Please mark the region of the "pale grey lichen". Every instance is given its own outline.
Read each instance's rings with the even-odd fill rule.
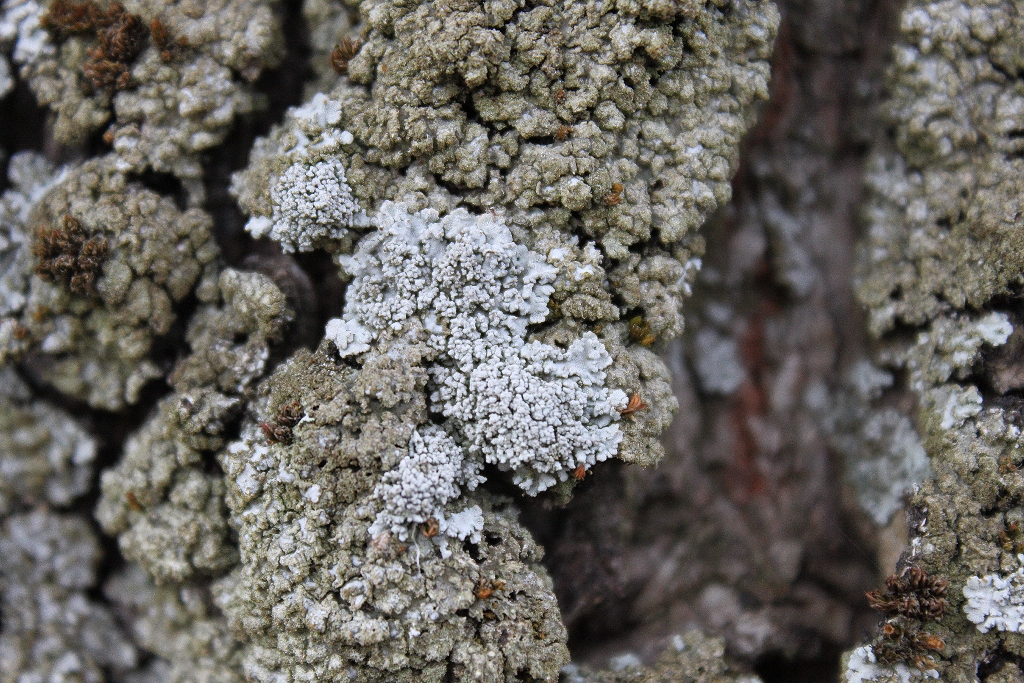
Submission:
[[[94,600],[86,592],[95,587],[100,551],[96,537],[87,521],[77,515],[65,515],[38,509],[32,512],[14,515],[5,519],[0,527],[0,588],[3,623],[0,632],[0,678],[5,681],[80,681],[84,683],[101,683],[108,680],[106,672],[123,673],[134,668],[139,658],[139,652],[122,631],[109,607]]]
[[[924,674],[916,669],[912,669],[902,662],[891,664],[879,663],[875,654],[869,646],[860,646],[844,656],[845,663],[842,674],[844,683],[909,683],[914,679],[920,680],[925,679]],[[932,671],[933,677],[938,678],[937,672]]]
[[[33,232],[30,218],[45,193],[55,184],[63,179],[64,173],[58,171],[42,156],[32,152],[23,152],[12,155],[8,167],[8,176],[11,186],[0,198],[0,364],[4,362],[28,347],[17,318],[26,310],[34,264],[32,253]]]
[[[343,166],[336,159],[309,165],[295,163],[278,178],[270,189],[273,213],[271,218],[254,218],[247,223],[246,228],[255,238],[267,236],[280,243],[285,252],[313,250],[320,241],[344,238],[352,226],[367,224],[347,182]]]
[[[32,391],[16,374],[12,367],[0,367],[0,485],[0,516],[10,514],[19,506],[47,505],[65,507],[88,490],[92,483],[98,444],[72,416],[33,396]]]
[[[373,494],[386,507],[369,531],[376,536],[389,530],[404,540],[408,537],[410,524],[425,524],[432,518],[448,527],[445,512],[449,502],[459,497],[463,489],[470,491],[483,481],[479,464],[466,461],[462,447],[441,428],[432,425],[413,432],[408,446],[409,452],[395,468],[385,473]],[[452,528],[457,533],[462,531],[463,525],[458,524]]]
[[[993,628],[1000,631],[1019,632],[1024,625],[1024,567],[1008,575],[988,574],[980,577],[974,576],[968,578],[963,588],[963,594],[967,601],[963,608],[968,619],[975,624],[982,633],[986,633]],[[1024,555],[1019,555],[1018,559],[1024,565]]]
[[[328,337],[345,357],[369,346],[365,340],[374,339],[386,349],[393,338],[423,339],[436,356],[431,367],[431,410],[443,416],[459,438],[468,463],[453,466],[464,474],[450,484],[473,487],[484,462],[513,473],[513,481],[532,496],[567,478],[578,466],[586,469],[615,455],[622,435],[615,423],[628,400],[624,392],[607,389],[605,370],[613,361],[598,337],[589,331],[564,349],[537,341],[527,342],[527,325],[545,321],[556,271],[543,257],[515,243],[505,222],[489,214],[474,217],[462,208],[442,217],[430,209],[411,214],[405,205],[385,202],[373,220],[378,230],[363,239],[354,257],[342,257],[341,264],[354,278],[348,289],[344,318],[329,324]],[[433,488],[438,482],[422,481]]]
[[[832,444],[843,456],[847,480],[853,488],[859,504],[879,527],[885,527],[897,511],[903,508],[906,496],[931,474],[928,457],[912,420],[894,408],[880,405],[878,401],[884,389],[891,387],[894,382],[892,375],[863,358],[847,372],[845,392],[837,393],[834,404],[825,408],[824,422],[832,435]]]

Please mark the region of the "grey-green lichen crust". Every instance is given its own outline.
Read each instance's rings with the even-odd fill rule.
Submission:
[[[159,403],[154,414],[128,442],[120,463],[102,475],[102,496],[95,515],[105,531],[118,536],[121,551],[160,583],[181,582],[200,576],[216,575],[232,567],[237,553],[229,538],[223,477],[210,472],[203,461],[224,445],[223,432],[240,419],[247,395],[265,371],[271,342],[278,340],[291,316],[283,293],[264,275],[227,269],[220,274],[218,292],[193,318],[186,337],[194,352],[181,361],[169,378],[175,391]]]
[[[304,418],[293,428],[290,443],[269,442],[252,421],[243,426],[242,437],[219,455],[227,478],[232,523],[238,533],[241,564],[219,587],[218,600],[236,634],[245,644],[244,671],[252,680],[394,681],[553,680],[568,657],[565,635],[549,579],[539,563],[542,551],[519,524],[509,504],[481,491],[463,498],[467,510],[473,508],[482,524],[461,537],[456,530],[425,529],[403,542],[388,531],[372,535],[369,530],[384,503],[372,495],[386,467],[405,456],[414,430],[428,421],[424,394],[427,372],[417,357],[427,350],[410,345],[401,356],[372,352],[360,371],[334,359],[334,346],[325,342],[315,354],[301,352],[280,367],[260,388],[256,417],[269,422],[284,404],[299,401]]]
[[[93,406],[114,410],[136,401],[143,384],[163,373],[149,358],[154,341],[171,330],[177,304],[199,287],[209,289],[215,283],[217,248],[210,233],[211,222],[207,214],[196,207],[182,212],[170,198],[159,195],[116,169],[117,161],[111,154],[58,172],[50,180],[40,172],[32,185],[14,188],[4,195],[6,214],[0,217],[0,246],[8,255],[0,274],[0,363],[28,356],[42,377],[65,394],[88,401]],[[34,272],[39,262],[40,230],[61,230],[67,216],[77,222],[86,236],[104,241],[107,251],[90,291],[75,293],[64,282],[44,280]],[[30,168],[40,170],[44,167],[38,163]]]
[[[913,2],[901,13],[901,35],[890,66],[885,114],[891,127],[889,139],[879,147],[869,168],[868,232],[858,264],[858,294],[868,308],[872,331],[880,337],[878,363],[900,371],[917,405],[916,421],[933,473],[913,495],[910,513],[912,544],[902,566],[915,564],[948,583],[948,612],[926,628],[944,644],[918,667],[937,671],[945,681],[976,682],[978,662],[1024,654],[1024,637],[1015,618],[1023,597],[1012,587],[1020,565],[1024,454],[1021,450],[1020,355],[1022,321],[1013,294],[1020,284],[1022,245],[1019,231],[1022,163],[1019,153],[1020,108],[1024,101],[1024,85],[1018,76],[1024,42],[1014,2]],[[860,648],[848,656],[845,677],[848,682],[904,680],[915,671],[912,651],[905,662],[874,662],[876,650]]]
[[[173,44],[182,39],[187,45],[165,56],[151,39],[130,67],[131,85],[113,94],[90,88],[81,72],[95,41],[92,35],[74,35],[60,42],[40,23],[50,4],[42,0],[6,0],[0,11],[0,43],[13,43],[13,59],[40,104],[50,109],[54,115],[53,134],[61,143],[72,144],[110,122],[110,141],[118,155],[121,170],[143,170],[151,168],[197,182],[203,176],[197,153],[223,141],[235,117],[251,111],[260,103],[250,84],[266,66],[277,62],[284,46],[274,0],[231,0],[171,2],[123,1],[126,11],[140,16],[144,27],[157,18],[167,30]],[[188,189],[201,193],[201,186],[192,183]]]
[[[348,64],[348,74],[327,97],[337,114],[306,125],[297,114],[255,150],[250,168],[236,185],[243,208],[252,215],[271,216],[267,187],[294,160],[331,155],[342,159],[358,201],[369,209],[384,198],[398,198],[412,189],[398,176],[412,166],[432,174],[424,193],[441,184],[458,193],[458,200],[482,210],[508,207],[511,222],[530,230],[539,223],[534,207],[545,208],[543,222],[570,231],[577,226],[600,243],[610,259],[623,260],[631,245],[653,240],[669,247],[692,233],[709,213],[729,198],[729,181],[737,159],[739,137],[752,120],[752,103],[767,96],[768,56],[779,16],[768,3],[561,2],[529,8],[513,0],[491,3],[361,3],[362,49]]]
[[[902,42],[895,47],[888,80],[889,98],[882,112],[890,125],[890,142],[874,155],[867,174],[870,196],[865,214],[870,226],[858,268],[859,296],[870,309],[872,330],[881,334],[900,322],[917,326],[952,308],[979,308],[1020,281],[1024,258],[1019,226],[1024,218],[1019,107],[1024,106],[1024,85],[1015,75],[1021,67],[1020,38],[1021,21],[1012,2],[983,3],[948,1],[915,4],[904,11],[901,20]]]

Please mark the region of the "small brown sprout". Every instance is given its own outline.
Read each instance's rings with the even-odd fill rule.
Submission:
[[[480,579],[475,590],[475,594],[477,598],[483,600],[488,598],[493,594],[494,590],[490,582],[483,579]]]
[[[120,3],[112,3],[97,21],[97,45],[87,51],[88,59],[83,66],[83,73],[95,91],[106,91],[109,96],[116,91],[131,87],[130,65],[139,55],[145,47],[145,41],[150,32],[139,15],[128,13]]]
[[[576,481],[580,481],[585,478],[588,473],[586,469],[584,464],[579,464],[573,471],[573,477]]]
[[[300,402],[296,400],[282,406],[277,417],[276,422],[280,425],[290,428],[295,427],[302,419],[304,415]]]
[[[505,589],[505,585],[504,581],[496,579],[488,580],[480,578],[474,591],[477,598],[483,600],[492,596],[495,591],[501,591]]]
[[[346,73],[349,61],[358,54],[362,44],[357,40],[353,40],[351,37],[345,36],[340,43],[335,46],[330,55],[330,63],[335,72],[341,75]]]
[[[282,406],[279,410],[278,414],[272,422],[260,422],[259,426],[270,443],[281,443],[287,445],[293,442],[293,428],[304,418],[304,413],[299,401],[293,401]]]
[[[1024,551],[1024,534],[1021,529],[1020,521],[1014,520],[1006,523],[1005,527],[998,533],[999,543],[1004,551],[1016,554]]]
[[[1009,474],[1017,471],[1018,467],[1011,456],[1007,454],[999,458],[998,465],[998,470],[1000,474]]]
[[[71,2],[67,0],[54,0],[50,5],[48,11],[40,19],[41,24],[54,38],[58,42],[62,42],[72,35],[89,34],[94,32],[98,26],[103,15],[103,11],[93,2]]]
[[[632,340],[644,346],[651,346],[655,340],[655,336],[651,331],[649,325],[643,317],[638,315],[631,319],[629,325],[629,333]]]
[[[292,434],[290,429],[274,423],[260,422],[259,426],[268,441],[272,443],[281,443],[286,445],[291,443],[292,439]]]
[[[72,292],[78,294],[88,294],[93,292],[95,280],[109,249],[106,239],[98,235],[88,238],[79,221],[69,214],[65,214],[61,220],[61,227],[51,229],[41,225],[37,230],[34,252],[39,261],[35,271],[41,279],[51,282],[58,282],[68,285]]]
[[[66,0],[54,0],[41,20],[43,27],[50,32],[56,42],[60,42],[73,35],[93,35],[97,43],[86,52],[88,58],[81,68],[92,91],[105,91],[108,95],[131,86],[130,65],[141,53],[150,30],[143,22],[140,16],[127,12],[122,4],[113,1],[105,10],[95,2],[70,2]],[[162,30],[161,39],[167,39],[166,31],[160,23],[157,30]]]
[[[918,654],[913,657],[912,661],[916,668],[923,672],[934,670],[936,665],[934,659],[925,655]]]
[[[137,499],[136,494],[132,491],[128,491],[126,494],[126,500],[128,507],[132,510],[137,512],[143,510],[143,507]]]
[[[439,521],[435,518],[431,517],[426,522],[421,525],[422,534],[427,538],[431,538],[435,536],[439,533]]]
[[[150,32],[155,46],[160,52],[160,59],[164,62],[170,62],[180,56],[182,50],[190,46],[186,37],[182,36],[174,40],[163,22],[158,18],[154,18],[150,24]]]
[[[626,407],[618,409],[618,412],[622,415],[631,415],[641,410],[648,408],[648,404],[643,401],[638,393],[633,393]]]
[[[902,627],[895,623],[886,621],[882,627],[882,633],[884,637],[891,639],[898,639],[902,637],[904,633],[904,631]]]
[[[573,130],[572,126],[566,125],[561,125],[554,134],[554,138],[559,141],[563,141],[569,138],[572,134]]]
[[[944,641],[936,635],[924,633],[918,633],[914,641],[921,647],[929,650],[940,651],[945,647]]]
[[[565,99],[566,94],[564,89],[560,89],[556,91],[554,95],[556,102],[560,102]]]
[[[612,184],[611,190],[604,198],[603,203],[607,206],[617,206],[621,201],[621,194],[624,188],[621,183],[616,182]]]

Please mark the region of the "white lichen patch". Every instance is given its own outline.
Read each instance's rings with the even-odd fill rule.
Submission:
[[[273,184],[270,191],[273,208],[272,218],[254,217],[247,222],[246,229],[256,238],[267,236],[281,243],[284,252],[311,251],[323,240],[344,238],[351,226],[364,225],[366,220],[346,181],[345,170],[340,161],[331,160],[310,164],[298,162],[289,167]]]
[[[860,646],[847,655],[847,662],[843,677],[843,683],[909,683],[914,678],[938,678],[938,672],[933,670],[922,672],[916,669],[912,669],[903,663],[889,665],[878,663],[875,654],[870,646]]]
[[[1024,566],[1009,575],[989,574],[980,577],[974,576],[968,578],[963,590],[967,602],[963,607],[968,620],[977,625],[979,631],[986,633],[991,630],[1019,632],[1024,624]],[[1018,555],[1018,559],[1024,564],[1024,555]]]
[[[409,454],[399,462],[398,466],[384,474],[374,493],[385,505],[385,511],[378,516],[370,532],[374,537],[389,529],[404,540],[407,536],[408,525],[412,523],[422,524],[432,517],[437,521],[445,518],[443,510],[448,503],[459,496],[463,488],[473,490],[483,480],[479,475],[479,463],[465,460],[461,447],[439,427],[429,426],[413,433],[409,443]],[[457,514],[448,519],[453,535],[467,537],[466,525]]]
[[[412,213],[405,205],[385,202],[373,221],[379,230],[363,239],[355,256],[339,258],[354,279],[348,290],[344,317],[330,321],[326,333],[343,357],[365,353],[375,339],[385,348],[390,340],[423,339],[434,352],[430,409],[446,418],[452,436],[438,430],[414,434],[409,455],[379,484],[376,495],[387,504],[374,529],[397,529],[441,515],[445,504],[457,498],[461,488],[474,489],[484,462],[512,473],[513,482],[532,496],[567,478],[578,467],[588,468],[615,455],[622,434],[615,422],[627,396],[605,386],[605,371],[612,359],[600,340],[589,331],[564,349],[537,341],[527,342],[528,325],[544,321],[556,271],[543,257],[514,242],[510,230],[499,217],[458,210],[441,218],[433,209]]]

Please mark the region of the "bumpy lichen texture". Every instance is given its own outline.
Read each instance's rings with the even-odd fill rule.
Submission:
[[[176,391],[160,402],[153,417],[129,440],[120,463],[102,475],[102,496],[96,515],[106,532],[117,535],[123,556],[138,563],[158,582],[182,582],[198,575],[216,575],[233,566],[236,552],[229,541],[223,477],[207,471],[203,461],[224,444],[223,432],[238,419],[245,405],[244,396],[265,372],[271,342],[278,339],[291,316],[284,295],[266,276],[227,269],[220,275],[218,296],[195,314],[186,337],[194,352],[177,365],[169,380]]]
[[[921,662],[922,652],[903,644],[907,662],[871,662],[874,652],[856,651],[849,658],[846,681],[902,680],[909,675],[903,665],[936,671],[948,681],[975,681],[978,662],[1024,653],[1024,636],[1016,632],[1020,598],[1015,590],[1024,542],[1020,504],[1024,496],[1021,443],[1020,338],[1024,322],[1014,295],[1020,280],[1022,245],[1019,234],[1022,161],[1017,151],[1024,92],[1018,73],[1024,41],[1016,5],[1010,2],[913,2],[901,13],[901,37],[890,68],[886,114],[892,133],[876,153],[869,172],[868,232],[858,266],[860,299],[868,306],[872,330],[881,337],[879,363],[901,371],[918,407],[917,420],[933,473],[912,498],[912,546],[905,560],[948,582],[949,612],[930,629],[945,646]]]
[[[108,606],[98,603],[86,593],[95,586],[97,565],[100,557],[98,540],[85,518],[38,509],[31,512],[10,516],[0,526],[0,590],[4,622],[0,640],[0,679],[6,682],[41,680],[76,680],[85,683],[100,683],[108,679],[106,672],[121,674],[134,668],[140,655],[120,628]]]
[[[277,61],[283,46],[274,0],[233,0],[172,2],[124,1],[124,11],[137,16],[144,42],[140,53],[129,62],[127,82],[113,90],[99,87],[86,76],[97,38],[93,28],[68,31],[51,18],[58,15],[59,0],[5,0],[0,13],[0,43],[13,42],[13,59],[40,104],[49,108],[54,115],[53,134],[58,141],[72,144],[109,123],[108,138],[118,155],[122,170],[143,170],[148,167],[197,182],[202,174],[197,153],[222,141],[236,115],[252,111],[259,103],[249,83],[256,79],[264,67]],[[158,38],[161,28],[150,30],[155,19],[166,34]],[[193,181],[189,189],[201,193],[201,186]],[[105,10],[109,3],[91,3]]]
[[[422,339],[430,351],[431,410],[442,416],[464,445],[466,463],[460,455],[455,484],[475,489],[484,462],[512,472],[514,482],[532,496],[567,478],[576,467],[585,471],[614,455],[623,436],[615,422],[628,403],[624,391],[605,388],[606,369],[613,360],[594,333],[587,333],[564,350],[536,341],[526,343],[527,326],[545,320],[557,270],[538,254],[516,244],[504,222],[488,214],[474,217],[462,208],[441,219],[433,209],[411,214],[404,205],[385,202],[375,219],[378,230],[362,240],[354,257],[342,259],[343,268],[355,277],[347,291],[345,316],[327,323],[327,337],[344,357],[370,350],[372,343],[386,349],[398,341]],[[415,481],[399,474],[407,483],[401,489],[438,488],[428,481]],[[396,510],[395,521],[405,516]]]
[[[117,161],[108,155],[47,177],[44,163],[36,157],[22,156],[16,170],[30,169],[3,198],[4,213],[0,217],[0,239],[7,254],[0,277],[0,363],[27,356],[40,376],[63,393],[89,402],[93,406],[114,410],[136,401],[143,384],[163,373],[149,358],[154,341],[172,328],[176,305],[198,288],[212,288],[217,248],[210,233],[210,218],[200,209],[179,210],[175,203],[113,169]],[[70,263],[69,270],[79,272],[88,245],[100,245],[85,284],[77,287],[75,278],[62,278],[63,269],[50,264]],[[83,236],[77,243],[73,238],[76,232]]]
[[[443,217],[461,206],[477,214],[499,211],[515,242],[543,256],[558,270],[546,320],[559,326],[554,333],[566,347],[588,330],[626,342],[607,371],[645,381],[617,387],[640,394],[649,409],[634,413],[619,451],[624,460],[653,464],[663,454],[656,440],[674,409],[663,364],[645,355],[646,345],[667,340],[681,331],[680,305],[703,245],[695,230],[709,213],[728,199],[739,137],[752,120],[752,104],[766,96],[767,58],[778,19],[774,7],[764,3],[703,4],[562,2],[536,8],[508,0],[496,3],[418,3],[364,2],[359,7],[364,24],[344,73],[332,90],[289,112],[284,123],[255,145],[248,168],[234,179],[234,189],[255,236],[271,235],[288,248],[324,248],[339,254],[351,253],[362,229],[373,224],[384,200],[405,201],[411,213],[430,207]],[[340,166],[344,171],[344,193],[334,193],[336,205],[311,213],[295,195],[296,165],[312,172]],[[628,319],[644,319],[645,345],[623,333]],[[368,217],[365,223],[343,208],[342,198]],[[312,228],[310,215],[327,216]]]
[[[239,540],[241,564],[219,587],[218,599],[236,634],[246,642],[243,671],[255,681],[316,679],[326,681],[553,680],[566,660],[565,635],[549,580],[539,564],[542,551],[519,524],[509,503],[481,491],[462,497],[463,512],[417,530],[403,541],[386,529],[371,533],[371,527],[388,503],[374,493],[384,471],[408,457],[417,428],[430,435],[424,389],[429,376],[423,362],[430,351],[426,344],[409,341],[401,351],[372,349],[359,371],[338,360],[334,346],[326,341],[316,353],[299,352],[262,384],[256,404],[258,421],[272,422],[282,406],[298,401],[303,418],[284,440],[271,439],[252,421],[243,426],[242,438],[220,453],[228,484],[228,501]]]

